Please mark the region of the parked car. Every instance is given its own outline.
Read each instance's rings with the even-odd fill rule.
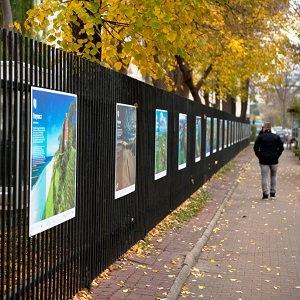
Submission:
[[[289,139],[289,134],[287,130],[279,130],[275,132],[277,133],[275,134],[279,135],[283,143],[287,143]]]
[[[282,131],[283,130],[282,126],[275,126],[273,127],[275,131]]]

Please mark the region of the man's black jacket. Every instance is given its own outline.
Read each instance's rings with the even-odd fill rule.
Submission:
[[[254,147],[254,151],[259,160],[259,163],[262,164],[267,165],[278,164],[278,160],[284,150],[283,143],[278,135],[274,134],[269,130],[267,130],[258,136],[255,142]]]

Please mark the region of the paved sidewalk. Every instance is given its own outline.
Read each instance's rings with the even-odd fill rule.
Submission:
[[[300,299],[300,266],[299,262],[300,246],[299,232],[300,224],[300,163],[289,149],[284,151],[280,163],[278,179],[278,198],[274,201],[261,201],[259,168],[257,160],[253,155],[252,144],[235,158],[236,166],[222,179],[214,178],[206,184],[213,197],[198,215],[179,230],[169,232],[166,236],[157,239],[149,255],[142,257],[134,255],[114,263],[116,269],[111,272],[108,280],[102,281],[90,294],[94,300],[103,299],[139,299],[143,300],[164,299],[192,299],[196,298],[243,299],[287,299]]]
[[[256,158],[252,159],[240,182],[232,195],[222,216],[216,225],[215,229],[193,269],[186,283],[183,294],[177,299],[193,299],[197,298],[212,299],[236,299],[251,300],[255,299],[272,300],[282,299],[289,300],[300,299],[300,162],[290,150],[285,150],[280,160],[276,201],[261,201],[259,166]]]

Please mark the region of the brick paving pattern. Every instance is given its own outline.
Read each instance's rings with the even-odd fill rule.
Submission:
[[[225,210],[203,251],[198,261],[192,270],[180,299],[237,299],[247,300],[270,299],[274,300],[281,299],[289,300],[300,299],[300,163],[290,150],[285,150],[280,160],[276,200],[261,200],[260,181],[260,173],[257,159],[253,158],[236,189],[230,198]]]
[[[175,286],[176,280],[180,275],[185,257],[193,248],[201,237],[230,191],[233,191],[222,215],[184,285],[181,294],[173,299],[244,299],[300,299],[300,231],[300,162],[290,150],[285,150],[280,161],[278,180],[278,196],[276,200],[261,201],[260,175],[258,162],[253,153],[251,144],[234,159],[236,163],[232,170],[222,179],[214,178],[205,185],[211,192],[212,198],[205,206],[198,216],[189,221],[185,226],[175,231],[171,231],[158,242],[154,242],[154,247],[149,255],[142,257],[133,255],[124,260],[115,261],[116,270],[111,271],[109,279],[103,281],[91,291],[90,295],[94,300],[103,299],[132,299],[151,300],[165,299],[172,288],[177,288],[180,292],[182,286]]]

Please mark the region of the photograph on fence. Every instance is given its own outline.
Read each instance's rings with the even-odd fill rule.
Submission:
[[[213,118],[213,153],[217,152],[217,138],[218,138],[217,134],[218,130],[217,123],[218,122],[217,118]]]
[[[230,121],[230,129],[229,127],[230,131],[230,146],[234,145],[233,144],[233,121]]]
[[[232,128],[233,132],[232,130],[233,134],[233,144],[235,144],[237,140],[236,137],[237,139],[236,130],[236,122],[232,122]]]
[[[137,118],[136,109],[134,106],[118,103],[116,105],[116,141],[115,164],[115,199],[119,198],[128,194],[135,191],[136,167],[136,138]]]
[[[29,235],[32,236],[55,226],[75,217],[76,191],[76,177],[77,121],[77,96],[72,94],[32,87],[31,92],[31,137],[30,196]]]
[[[222,146],[223,130],[223,121],[225,120],[219,119],[219,150],[222,150]]]
[[[232,137],[231,142],[232,140],[231,145],[235,144],[235,123],[233,120],[231,123],[231,129],[232,127],[231,131],[232,129],[231,133]]]
[[[179,132],[178,151],[178,170],[180,170],[186,167],[187,157],[187,115],[185,114],[179,113]]]
[[[228,147],[230,147],[232,142],[232,127],[231,123],[232,125],[231,121],[228,121]]]
[[[195,162],[197,162],[201,160],[201,118],[200,116],[196,116],[195,140]]]
[[[211,144],[211,117],[207,117],[206,120],[206,156],[207,158],[210,154],[211,148],[210,142]]]
[[[224,148],[227,148],[228,142],[228,120],[224,120]]]
[[[165,176],[166,176],[167,172],[167,152],[168,134],[167,136],[168,130],[168,112],[165,110],[156,109],[155,114],[156,121],[155,134],[155,180],[156,180]]]

